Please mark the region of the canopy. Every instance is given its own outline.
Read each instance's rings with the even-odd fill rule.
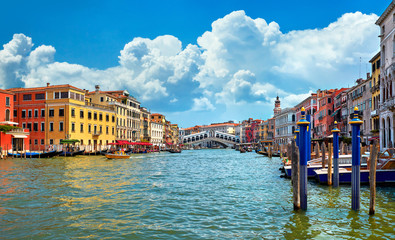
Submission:
[[[60,144],[73,144],[77,142],[81,142],[77,139],[64,139],[60,141]]]
[[[27,136],[23,134],[18,135],[16,134],[11,135],[15,138],[27,138]]]

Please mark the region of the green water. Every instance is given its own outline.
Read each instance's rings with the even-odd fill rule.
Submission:
[[[0,239],[313,239],[395,239],[395,187],[378,187],[376,213],[373,217],[368,216],[369,202],[369,186],[361,186],[361,210],[357,212],[351,211],[351,186],[342,186],[337,189],[319,185],[310,180],[308,187],[308,212],[293,212],[291,183],[288,179],[280,178],[280,160],[276,158],[270,159],[254,153],[241,154],[233,150],[197,150],[195,151],[184,151],[180,154],[160,153],[133,156],[126,160],[108,160],[100,156],[80,156],[73,158],[33,159],[18,159],[0,160]]]

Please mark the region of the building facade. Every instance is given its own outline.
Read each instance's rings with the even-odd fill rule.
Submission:
[[[380,28],[380,57],[381,61],[380,68],[380,102],[379,106],[380,130],[380,148],[382,149],[392,147],[394,142],[394,107],[395,103],[394,92],[395,56],[395,35],[394,31],[395,27],[395,4],[392,0],[390,4],[386,9],[376,22],[376,23]]]
[[[282,144],[286,144],[291,141],[294,137],[294,132],[296,129],[296,109],[294,108],[287,108],[282,110],[280,110],[282,111],[278,114],[274,116],[275,120],[275,143],[282,145]]]

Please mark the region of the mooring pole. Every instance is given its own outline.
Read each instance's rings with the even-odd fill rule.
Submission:
[[[307,116],[306,114],[306,119],[309,123],[308,127],[307,128],[307,140],[308,144],[307,149],[307,161],[310,161],[311,159],[311,116],[309,113]]]
[[[359,112],[357,107],[355,107],[354,110],[354,118],[349,122],[352,126],[352,172],[351,176],[352,190],[352,210],[359,210],[360,208],[360,149],[360,127],[363,122],[358,118],[358,112]]]
[[[340,130],[337,127],[337,121],[335,121],[334,124],[334,129],[332,130],[333,136],[333,155],[334,161],[333,181],[333,185],[334,187],[338,187],[339,185],[339,160],[338,162],[339,156],[339,134]]]
[[[308,138],[308,134],[307,129],[309,125],[309,121],[306,120],[305,112],[305,108],[303,107],[302,106],[301,113],[301,119],[298,121],[297,125],[298,125],[300,129],[299,138],[300,136],[299,145],[300,143],[299,150],[299,164],[300,178],[299,182],[300,186],[300,206],[302,210],[307,210],[307,175],[308,143],[309,145]]]

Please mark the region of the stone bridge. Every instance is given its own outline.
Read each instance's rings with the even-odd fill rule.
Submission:
[[[224,146],[232,146],[235,144],[240,143],[240,142],[239,138],[231,134],[229,134],[217,131],[205,131],[185,136],[182,139],[183,144],[193,144],[191,145],[199,144],[203,142],[208,142],[213,141],[219,143]]]

